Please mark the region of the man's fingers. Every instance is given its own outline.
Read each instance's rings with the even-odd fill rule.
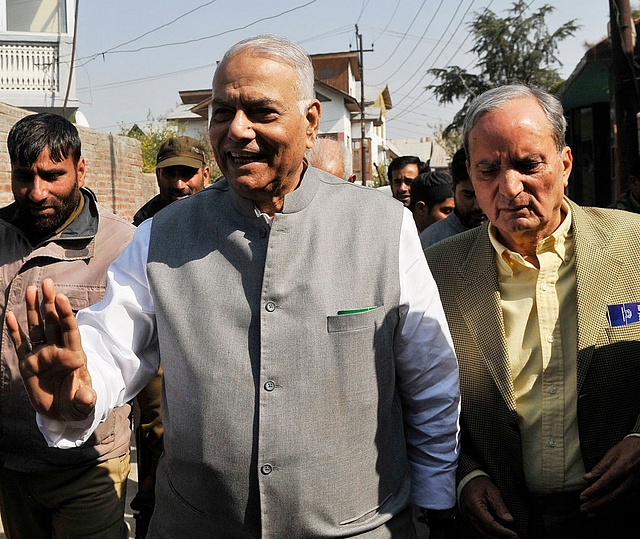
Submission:
[[[80,334],[75,316],[68,299],[64,294],[57,294],[55,298],[55,304],[61,335],[62,345],[73,351],[77,351],[82,350],[81,339]]]
[[[7,328],[17,350],[20,363],[20,371],[32,405],[43,416],[56,419],[73,420],[83,420],[94,411],[96,395],[91,386],[91,378],[86,366],[86,357],[82,349],[80,335],[73,311],[68,298],[62,294],[57,294],[52,279],[44,279],[40,292],[36,287],[28,287],[25,296],[27,315],[27,325],[25,329],[21,328],[14,313],[8,311],[6,317]]]
[[[517,539],[517,534],[508,528],[514,520],[502,498],[498,489],[488,477],[480,476],[471,480],[462,491],[461,500],[462,513],[483,536],[504,539]]]
[[[57,312],[55,303],[56,293],[54,284],[51,279],[45,279],[42,284],[42,311],[44,319],[45,339],[48,343],[62,344],[61,333],[59,322],[59,317]]]
[[[51,302],[54,300],[56,293],[55,284],[52,278],[46,278],[42,281],[41,288],[42,288],[43,300],[45,302]]]
[[[58,415],[66,420],[76,421],[83,420],[91,414],[94,410],[97,397],[95,392],[91,386],[91,379],[86,367],[82,367],[75,370],[68,380],[70,384],[69,389],[68,401],[59,397],[57,405]]]
[[[39,304],[39,295],[37,287],[33,286],[29,286],[25,292],[27,323],[27,330],[29,338],[32,343],[40,343],[45,341],[45,336],[44,325],[41,314]]]
[[[8,311],[6,315],[6,322],[9,333],[18,354],[18,357],[21,361],[29,351],[30,346],[26,335],[22,330],[13,312]]]
[[[96,394],[94,390],[90,387],[85,386],[77,390],[74,396],[74,402],[79,412],[82,414],[83,418],[87,416],[91,412],[95,406],[96,402]]]
[[[632,482],[630,480],[622,483],[615,489],[611,491],[601,493],[600,495],[591,499],[587,502],[582,504],[580,509],[582,513],[596,514],[611,509],[616,500],[622,498]]]

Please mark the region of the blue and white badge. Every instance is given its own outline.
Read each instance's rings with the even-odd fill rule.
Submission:
[[[608,311],[608,316],[610,327],[615,327],[627,325],[640,322],[640,302],[635,302],[633,303],[629,303],[610,305],[607,307]]]

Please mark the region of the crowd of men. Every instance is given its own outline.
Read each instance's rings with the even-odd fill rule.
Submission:
[[[417,510],[431,539],[496,537],[507,539],[632,537],[640,492],[640,215],[624,210],[581,207],[564,196],[574,159],[565,141],[566,122],[559,101],[547,92],[517,84],[488,90],[471,102],[463,128],[464,143],[447,173],[433,170],[417,157],[398,157],[387,167],[392,198],[349,181],[352,175],[342,146],[317,141],[322,106],[313,93],[314,72],[305,50],[288,39],[266,34],[243,40],[227,51],[214,74],[209,138],[222,178],[210,185],[205,147],[190,137],[170,138],[157,153],[158,194],[136,214],[135,227],[101,208],[85,184],[86,168],[76,127],[62,117],[37,113],[17,122],[8,137],[14,203],[0,210],[3,301],[2,380],[0,404],[0,508],[7,538],[121,539],[129,455],[131,403],[139,407],[139,443],[150,451],[136,507],[148,509],[142,535],[152,539],[341,537],[415,539]],[[330,151],[342,168],[329,168]],[[384,222],[384,234],[370,234]]]

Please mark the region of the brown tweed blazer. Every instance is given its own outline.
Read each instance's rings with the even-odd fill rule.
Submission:
[[[474,469],[481,469],[489,475],[500,490],[518,525],[517,532],[525,538],[531,505],[525,484],[519,427],[502,317],[494,252],[488,236],[487,224],[444,240],[424,251],[438,286],[459,360],[462,402],[461,423],[461,452],[458,469],[458,481]],[[640,301],[640,215],[618,210],[580,207],[567,200],[572,208],[576,266],[578,423],[582,456],[587,470],[591,469],[610,448],[630,433],[640,431],[640,323],[610,328],[607,316],[607,305]]]

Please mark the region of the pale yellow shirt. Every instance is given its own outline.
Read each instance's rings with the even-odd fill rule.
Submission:
[[[503,317],[519,422],[522,437],[525,478],[530,491],[541,494],[560,491],[579,490],[585,488],[584,465],[580,452],[577,419],[577,338],[574,243],[569,206],[563,201],[564,220],[552,235],[540,241],[537,247],[538,269],[518,254],[508,249],[498,241],[495,227],[489,226],[489,236],[497,254],[496,259]]]

